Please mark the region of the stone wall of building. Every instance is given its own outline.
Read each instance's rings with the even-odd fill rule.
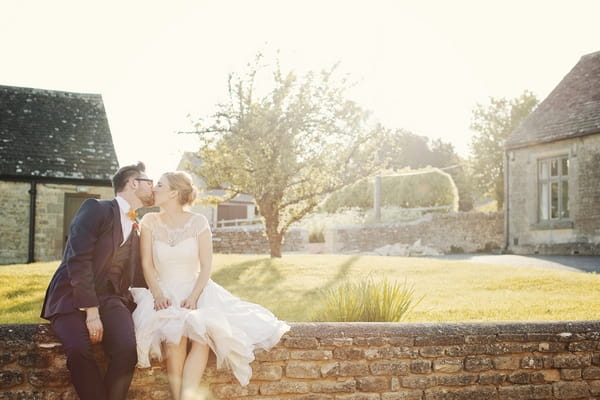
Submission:
[[[29,183],[13,182],[0,182],[0,217],[1,224],[0,227],[0,264],[6,264],[26,262],[28,257],[28,248],[29,238],[28,234],[30,206]]]
[[[503,246],[504,236],[504,222],[503,213],[486,213],[468,212],[466,213],[437,213],[429,214],[416,221],[405,223],[384,224],[337,227],[329,229],[325,232],[326,251],[331,253],[361,251],[368,252],[386,245],[399,243],[406,244],[412,244],[420,240],[421,244],[438,250],[444,253],[471,253],[485,251],[497,251]]]
[[[262,254],[267,254],[270,252],[269,245],[265,235],[263,225],[259,226],[241,226],[217,228],[213,231],[213,250],[218,253]],[[287,252],[300,251],[304,251],[308,243],[308,230],[295,228],[288,231],[285,236],[282,246],[282,251]]]
[[[114,194],[111,187],[64,185],[60,184],[38,183],[36,187],[36,204],[34,261],[53,261],[61,258],[63,250],[64,230],[65,193],[82,193],[82,188],[91,197],[106,199],[114,198]],[[2,223],[0,227],[0,264],[24,263],[28,261],[29,235],[30,191],[31,187],[30,183],[12,182],[0,182],[0,201],[3,205],[0,211],[0,215]]]
[[[216,369],[214,355],[210,358],[204,381],[215,399],[365,400],[470,400],[583,399],[600,398],[600,321],[578,321],[571,322],[473,323],[294,323],[291,330],[273,350],[255,352],[256,360],[252,363],[253,375],[249,385],[241,387],[228,371]],[[47,325],[0,325],[0,399],[75,399],[62,349]],[[130,391],[130,399],[158,400],[170,398],[164,363],[154,363],[151,368],[136,371]],[[96,356],[104,363],[101,348],[97,346]]]
[[[528,147],[509,151],[507,165],[508,182],[507,187],[507,240],[509,249],[516,254],[555,254],[559,255],[580,254],[600,255],[600,185],[596,182],[600,182],[600,135],[591,135],[584,137]],[[539,215],[538,178],[538,160],[560,156],[569,156],[569,205],[570,219],[559,221],[540,221]]]

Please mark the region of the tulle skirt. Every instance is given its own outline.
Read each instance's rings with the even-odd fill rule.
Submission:
[[[162,290],[174,303],[171,307],[158,311],[154,310],[154,300],[149,290],[142,288],[132,288],[131,292],[137,305],[133,315],[137,340],[138,368],[148,368],[152,359],[163,360],[161,345],[162,342],[178,344],[184,336],[192,340],[209,345],[216,356],[218,368],[229,368],[241,385],[247,385],[252,374],[250,364],[254,359],[254,350],[259,349],[268,350],[278,343],[281,338],[290,328],[285,322],[279,320],[268,310],[260,305],[241,300],[210,279],[198,300],[197,309],[192,310],[179,307],[181,302],[193,288],[194,282],[186,283],[184,288],[181,284],[170,286],[161,284]]]

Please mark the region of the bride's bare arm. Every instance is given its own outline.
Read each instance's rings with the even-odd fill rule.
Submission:
[[[199,252],[198,256],[201,269],[195,285],[190,295],[182,303],[182,307],[191,309],[195,309],[197,304],[198,299],[202,292],[210,277],[212,268],[212,257],[213,253],[212,240],[212,235],[210,229],[206,228],[198,236],[198,244]]]
[[[157,310],[163,309],[168,307],[172,304],[169,299],[165,297],[158,284],[158,280],[156,274],[156,270],[154,266],[152,254],[152,239],[150,229],[141,229],[140,242],[141,260],[144,277],[151,293],[154,299],[154,308]]]

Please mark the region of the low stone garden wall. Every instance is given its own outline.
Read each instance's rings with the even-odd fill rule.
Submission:
[[[254,226],[241,226],[218,228],[214,229],[213,234],[213,248],[215,252],[222,253],[263,254],[269,254],[270,250],[268,241],[264,233],[264,228],[261,224]],[[305,251],[308,241],[308,230],[295,228],[288,231],[285,236],[282,246],[282,251],[286,252]]]
[[[440,253],[470,253],[499,251],[504,245],[504,217],[502,212],[492,213],[468,212],[464,213],[436,213],[428,214],[418,220],[405,223],[397,223],[355,226],[344,226],[328,229],[325,233],[325,252],[332,253],[365,252],[372,252],[385,246],[399,244],[405,247],[406,254],[388,254],[392,255],[422,255],[420,254],[410,254],[411,246],[415,251],[425,247],[437,250]]]
[[[215,399],[383,400],[572,399],[600,398],[600,321],[580,321],[576,322],[455,323],[294,323],[290,332],[269,352],[257,351],[250,385],[241,387],[228,372],[216,369],[214,357],[210,359],[205,381]],[[61,346],[46,324],[38,325],[0,325],[0,399],[13,400],[37,399],[42,400],[68,400],[77,398],[70,384]],[[164,365],[156,362],[150,369],[137,370],[131,387],[129,399],[170,399]],[[103,358],[99,345],[97,356]]]

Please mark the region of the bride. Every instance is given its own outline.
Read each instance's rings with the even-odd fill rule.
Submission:
[[[250,364],[254,359],[254,349],[271,349],[290,328],[262,306],[241,300],[210,279],[212,264],[212,237],[208,222],[204,216],[187,211],[185,206],[192,204],[197,194],[189,174],[179,171],[163,174],[154,188],[155,205],[162,207],[160,212],[147,214],[142,218],[140,242],[143,271],[149,289],[131,288],[137,307],[133,313],[136,335],[139,367],[149,367],[151,359],[166,359],[167,373],[174,400],[188,400],[195,396],[207,363],[210,349],[216,354],[218,368],[229,367],[241,385],[248,385],[252,372]]]

